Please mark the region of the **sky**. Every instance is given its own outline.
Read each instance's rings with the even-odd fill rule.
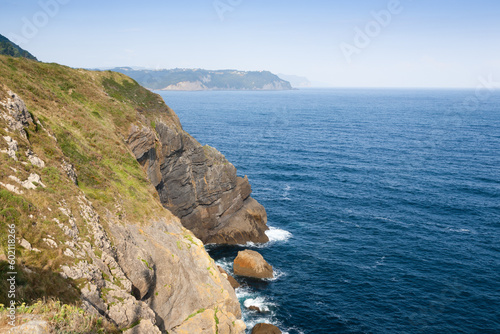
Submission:
[[[55,62],[77,68],[94,68],[128,66],[157,69],[170,68],[185,68],[263,70],[306,77],[317,86],[344,87],[445,87],[453,88],[476,87],[483,81],[500,82],[500,0],[289,0],[285,1],[261,0],[104,0],[0,0],[0,33],[12,40],[44,62]]]

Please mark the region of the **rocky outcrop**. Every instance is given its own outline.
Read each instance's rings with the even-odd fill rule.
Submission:
[[[154,131],[147,126],[131,125],[127,142],[137,159],[143,166],[150,180],[156,188],[164,206],[181,219],[183,225],[190,230],[205,243],[232,244],[243,244],[249,241],[260,243],[267,242],[266,229],[267,216],[264,207],[251,197],[251,188],[247,178],[237,177],[236,168],[217,150],[208,146],[202,146],[181,128],[175,120],[168,124],[161,121],[156,122]]]
[[[240,251],[234,261],[233,268],[235,275],[256,278],[273,278],[273,268],[258,252],[250,250],[243,250],[245,251]]]
[[[239,288],[241,285],[230,275],[221,267],[219,266],[217,266],[221,274],[228,279],[229,282],[234,289]]]
[[[18,131],[26,138],[27,136],[24,128],[28,126],[33,123],[33,119],[29,113],[23,100],[16,94],[9,90],[7,93],[8,97],[6,101],[0,101],[0,105],[4,107],[7,111],[7,113],[1,113],[0,116],[4,118],[7,123],[8,127],[14,131]]]
[[[282,333],[280,329],[275,326],[270,324],[261,323],[256,325],[255,325],[251,333],[254,334],[280,334]]]
[[[143,320],[136,326],[123,332],[123,334],[162,334],[160,330],[155,326],[151,320]]]
[[[203,244],[179,224],[168,224],[164,221],[159,221],[141,228],[134,225],[127,226],[117,225],[109,226],[116,241],[118,262],[132,283],[132,292],[137,299],[143,301],[155,310],[160,327],[170,332],[184,323],[196,310],[217,308],[221,314],[225,314],[231,323],[241,317],[241,310],[234,291],[227,280],[219,273],[215,264],[205,251]],[[185,285],[189,281],[189,288]]]

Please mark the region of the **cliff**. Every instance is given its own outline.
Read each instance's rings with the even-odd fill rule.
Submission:
[[[202,243],[187,227],[205,241],[234,243],[244,240],[265,241],[265,211],[250,195],[249,180],[237,177],[235,168],[215,149],[202,146],[184,132],[175,113],[164,104],[163,100],[124,75],[111,72],[96,72],[74,69],[55,64],[46,64],[24,59],[0,56],[0,229],[7,232],[7,226],[15,225],[17,248],[17,282],[16,301],[30,304],[41,298],[51,298],[82,307],[86,313],[104,318],[105,332],[112,333],[120,329],[128,333],[242,333],[245,327],[234,290],[206,252]],[[0,269],[3,278],[9,270],[7,263],[7,233],[1,232],[0,239],[4,254],[0,254]],[[8,306],[6,282],[0,282],[0,303]],[[64,318],[53,326],[65,326]]]
[[[292,90],[290,83],[267,71],[248,71],[226,70],[182,69],[156,70],[137,70],[127,67],[114,68],[113,71],[123,73],[138,81],[142,85],[150,89],[161,90],[197,91],[204,90]]]

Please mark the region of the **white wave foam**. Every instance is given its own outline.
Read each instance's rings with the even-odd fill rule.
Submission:
[[[284,189],[282,196],[282,199],[290,201],[291,199],[289,197],[290,191],[292,188],[287,184]]]
[[[252,306],[258,307],[261,311],[262,312],[269,312],[270,310],[269,306],[275,306],[275,304],[271,303],[264,297],[258,297],[254,298],[249,298],[244,301],[244,305],[247,309]]]
[[[459,229],[447,228],[447,231],[459,233],[471,233],[476,234],[470,231],[472,230],[461,228]]]
[[[242,286],[236,289],[235,288],[236,295],[239,300],[242,301],[246,300],[247,298],[251,298],[255,297],[256,293],[247,286]]]
[[[232,269],[233,263],[230,259],[224,258],[215,261],[215,263],[227,272],[230,273],[232,273]]]
[[[274,325],[281,329],[283,334],[295,333],[304,334],[304,332],[298,328],[293,327],[289,328],[285,328],[285,326],[275,318],[276,315],[274,310],[279,306],[246,285],[245,287],[236,288],[236,295],[242,306],[242,316],[243,320],[247,326],[247,329],[252,329],[257,323],[266,323]],[[253,312],[247,309],[251,306],[255,306],[265,312],[264,314]]]
[[[288,232],[288,231],[273,227],[269,227],[269,230],[265,232],[271,242],[282,241],[286,241],[292,237],[292,233]]]
[[[273,278],[264,279],[264,280],[269,281],[275,281],[281,278],[282,277],[286,276],[286,273],[278,269],[274,268],[274,273]]]
[[[253,242],[247,242],[246,244],[240,245],[238,246],[241,246],[249,248],[265,248],[272,244],[276,242],[285,242],[289,240],[289,239],[293,237],[293,234],[285,230],[269,226],[269,230],[265,231],[265,232],[269,239],[269,242],[261,244],[257,244]]]
[[[245,316],[243,319],[246,325],[247,325],[247,329],[251,329],[250,330],[256,325],[260,323],[265,323],[272,324],[276,326],[276,322],[271,319],[273,318],[267,317],[262,317],[249,319],[245,319]]]

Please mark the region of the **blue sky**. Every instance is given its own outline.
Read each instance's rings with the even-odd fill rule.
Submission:
[[[441,0],[308,0],[267,1],[259,0],[187,0],[181,1],[161,0],[116,0],[106,1],[84,0],[40,0],[34,1],[0,0],[0,33],[14,40],[43,61],[87,68],[123,66],[135,66],[151,68],[173,68],[178,67],[216,69],[269,70],[273,72],[306,76],[312,81],[335,87],[476,87],[479,83],[478,78],[492,76],[500,82],[500,1],[496,0]],[[373,13],[382,13],[378,22]]]

